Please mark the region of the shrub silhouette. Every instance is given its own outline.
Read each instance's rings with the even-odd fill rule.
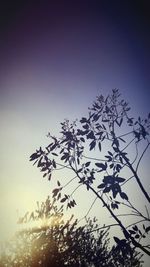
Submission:
[[[79,226],[76,220],[71,215],[70,219],[65,222],[63,218],[63,208],[61,207],[58,209],[56,205],[56,201],[51,202],[49,197],[40,206],[37,202],[37,210],[27,214],[18,220],[18,223],[27,225],[27,227],[17,232],[15,238],[6,246],[4,251],[1,255],[0,262],[0,267],[39,267],[37,266],[46,267],[76,267],[91,266],[100,267],[107,266],[111,267],[122,266],[141,266],[140,261],[141,256],[132,249],[123,255],[121,251],[114,247],[111,250],[109,247],[110,243],[108,236],[108,230],[100,230],[94,231],[97,227],[95,218],[87,220],[86,225]],[[34,224],[32,226],[28,227],[29,222]],[[34,225],[37,221],[40,225]]]

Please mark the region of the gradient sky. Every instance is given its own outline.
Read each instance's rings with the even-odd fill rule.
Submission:
[[[36,5],[29,1],[21,1],[20,5],[12,1],[9,5],[9,0],[1,9],[1,19],[0,24],[1,28],[0,53],[0,119],[1,123],[0,140],[1,144],[0,165],[0,210],[2,217],[0,224],[0,230],[4,236],[14,219],[14,215],[17,209],[27,210],[37,200],[44,199],[51,190],[49,183],[41,177],[39,172],[29,161],[30,154],[41,145],[47,142],[46,135],[49,130],[54,134],[58,133],[60,123],[65,118],[74,119],[79,118],[86,113],[88,108],[98,94],[108,94],[112,88],[119,88],[124,98],[131,104],[134,115],[147,115],[149,109],[150,91],[149,87],[150,83],[150,41],[148,5],[146,1],[141,1],[142,4],[129,4],[130,1],[112,1],[63,1],[36,1]]]

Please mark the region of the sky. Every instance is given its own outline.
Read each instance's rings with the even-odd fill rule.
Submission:
[[[72,120],[80,118],[85,114],[97,95],[110,93],[112,88],[119,88],[122,95],[131,105],[134,116],[146,116],[149,111],[150,89],[150,77],[149,73],[150,67],[150,34],[149,30],[150,22],[147,1],[132,2],[128,1],[80,1],[63,1],[20,1],[19,5],[16,1],[7,2],[1,7],[0,22],[0,118],[1,125],[0,138],[1,153],[0,158],[0,210],[2,217],[0,225],[1,236],[5,236],[11,230],[10,221],[13,228],[16,211],[26,210],[33,206],[36,200],[44,199],[51,191],[50,184],[42,178],[40,173],[29,161],[29,157],[40,145],[44,145],[47,141],[46,135],[49,131],[57,135],[60,128],[60,123],[65,118]]]

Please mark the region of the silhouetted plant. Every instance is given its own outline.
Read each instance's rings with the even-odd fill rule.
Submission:
[[[149,212],[150,196],[139,172],[139,167],[144,156],[150,145],[149,137],[150,125],[150,113],[146,119],[137,118],[137,120],[129,115],[130,109],[125,101],[121,99],[118,89],[113,89],[111,94],[106,97],[99,95],[89,110],[87,117],[82,117],[80,121],[76,121],[71,124],[68,119],[61,123],[61,136],[57,138],[49,133],[48,136],[51,140],[50,144],[44,148],[46,149],[41,148],[31,155],[30,160],[34,162],[43,174],[43,177],[47,177],[50,181],[55,170],[61,169],[65,168],[69,172],[70,180],[70,184],[75,178],[78,184],[74,191],[80,186],[84,186],[86,190],[90,190],[108,211],[115,222],[120,228],[124,235],[124,239],[113,237],[118,247],[124,251],[128,251],[126,244],[139,249],[143,252],[150,256],[150,244],[148,244],[148,236],[150,232],[150,217]],[[75,206],[77,202],[73,198],[73,193],[63,195],[63,189],[66,185],[61,185],[59,181],[57,188],[53,189],[53,197],[58,199],[62,203],[66,204],[67,208],[71,208]],[[141,211],[137,204],[138,200],[133,203],[127,186],[132,181],[134,181],[134,186],[138,187],[146,203],[145,209]],[[122,219],[124,218],[120,216],[129,215],[140,220],[134,219],[133,223],[129,225]],[[117,213],[121,206],[127,208],[128,212],[122,215]],[[71,170],[75,177],[71,178]],[[142,240],[146,240],[146,245]]]
[[[6,267],[39,267],[37,266],[46,267],[76,267],[91,266],[100,267],[133,266],[140,267],[140,255],[131,248],[122,255],[122,251],[118,250],[117,247],[109,248],[108,227],[106,231],[98,229],[95,234],[95,229],[97,229],[96,218],[92,219],[87,219],[86,225],[80,227],[77,223],[77,220],[73,220],[73,216],[65,222],[63,218],[63,209],[61,206],[58,210],[54,200],[51,204],[49,197],[40,206],[37,202],[37,209],[30,213],[26,213],[23,217],[19,219],[18,223],[27,223],[26,228],[17,232],[15,238],[4,248],[8,250],[2,254],[0,260],[0,266]],[[29,222],[33,223],[32,228],[28,226]],[[38,225],[34,224],[35,222],[42,223]]]

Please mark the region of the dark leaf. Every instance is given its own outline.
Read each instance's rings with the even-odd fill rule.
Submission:
[[[95,137],[93,131],[90,131],[87,136],[87,139],[95,139]]]
[[[50,182],[52,174],[50,172],[48,179]]]
[[[116,198],[117,195],[120,191],[120,185],[118,184],[114,184],[112,187],[113,198]]]
[[[113,146],[114,151],[117,152],[118,152],[118,148]]]
[[[116,201],[115,202],[116,204],[120,204],[120,202]]]
[[[91,142],[90,145],[90,152],[94,147],[95,149],[96,143],[96,141],[95,140]]]
[[[112,152],[108,151],[108,154],[111,156],[113,156]]]
[[[111,203],[111,208],[114,209],[118,209],[118,205],[115,203]]]
[[[74,207],[76,203],[74,201],[70,201],[70,206],[73,207]]]
[[[71,208],[71,206],[69,202],[67,205],[67,208]]]
[[[111,208],[114,209],[115,209],[115,204],[113,203],[111,203]]]
[[[57,185],[60,186],[61,185],[59,181],[57,181]]]
[[[131,228],[133,228],[133,230],[138,231],[138,229],[137,225],[135,225]]]
[[[106,157],[108,162],[111,162],[112,161],[112,157],[111,156],[107,156],[106,154],[105,158]]]
[[[141,229],[140,231],[139,229],[139,234],[142,235]]]
[[[42,161],[42,157],[38,162],[37,167],[42,167],[46,164],[45,163],[40,161]]]
[[[120,239],[114,236],[115,237],[113,237],[116,243],[119,244],[120,243]]]
[[[108,106],[106,106],[106,113],[109,113],[110,109],[109,110]]]
[[[83,142],[85,142],[85,139],[82,137],[79,139]]]
[[[137,239],[140,237],[139,234],[136,234],[135,237]]]
[[[38,158],[33,164],[33,166],[38,162]]]
[[[140,138],[140,133],[136,131],[133,131],[133,132],[135,136],[135,138],[139,139],[138,140],[139,142]]]
[[[100,115],[96,114],[93,116],[93,121],[95,121],[95,122],[99,119]]]
[[[112,165],[111,163],[109,167],[112,169],[114,166],[113,162]]]
[[[60,202],[63,203],[68,199],[65,197],[63,198],[62,198]]]
[[[61,193],[60,191],[57,197],[57,199],[58,201],[61,197]]]
[[[116,171],[119,172],[121,168],[122,168],[120,164],[117,164],[116,167]]]
[[[147,134],[147,133],[143,125],[140,124],[142,135],[144,139],[145,139],[145,138]]]
[[[114,177],[109,175],[108,176],[104,176],[103,182],[106,184],[113,184],[114,182]]]
[[[55,156],[58,156],[58,154],[53,152],[51,154]]]
[[[79,173],[84,169],[82,168],[81,168],[77,170],[77,173]]]
[[[103,169],[100,171],[102,171],[106,170],[107,166],[107,164],[99,163],[95,163],[95,164],[97,167]]]
[[[64,147],[62,150],[61,148],[60,154],[64,152]]]
[[[79,129],[77,129],[77,135],[83,135],[81,136],[88,134],[89,131],[87,130],[83,131]]]
[[[40,170],[43,172],[47,171],[48,170],[47,166],[45,167],[44,167]]]
[[[106,130],[106,128],[104,124],[102,124],[104,130]],[[107,121],[108,121],[108,120],[107,119]]]
[[[97,186],[99,187],[96,187],[100,189],[105,187],[106,185],[103,183]]]
[[[132,235],[136,233],[135,231],[131,230],[129,230],[130,234]]]
[[[87,121],[88,120],[84,117],[81,117],[83,118],[79,121],[82,123],[86,123]]]
[[[100,152],[101,150],[101,142],[99,142],[98,145]]]
[[[73,204],[76,205],[77,205],[75,200],[73,198]]]
[[[120,177],[116,177],[115,180],[120,183],[124,182],[126,180],[124,178]]]
[[[52,191],[53,195],[53,197],[57,196],[58,192],[60,191],[59,188],[57,188]]]
[[[56,163],[54,159],[52,162],[54,168],[56,168]]]
[[[103,191],[103,193],[107,193],[110,192],[111,188],[112,187],[106,187]]]
[[[89,167],[89,166],[91,162],[90,161],[85,163],[85,167]]]
[[[147,226],[145,230],[147,234],[150,230],[150,226],[149,226],[148,227]]]
[[[33,153],[30,157],[30,161],[37,159],[40,155],[36,154],[38,153]]]
[[[86,187],[87,185],[87,189],[89,192],[89,184],[87,182]]]
[[[123,160],[122,157],[119,157],[119,159],[121,163],[122,164],[123,164]]]
[[[52,151],[56,148],[57,144],[55,143],[54,145],[50,147],[50,151]]]
[[[128,201],[128,197],[124,192],[120,192],[120,196],[123,200],[124,199]]]
[[[115,208],[118,209],[119,208],[118,204],[114,204],[114,210]]]
[[[80,163],[80,161],[78,157],[77,160],[78,166]]]
[[[89,125],[87,124],[86,124],[82,126],[84,129],[88,130],[89,129]]]
[[[61,160],[66,160],[68,158],[69,154],[68,153],[64,153],[62,157],[61,156]]]
[[[119,147],[119,142],[118,139],[116,138],[114,140],[112,145],[114,146],[115,145],[117,148]],[[113,148],[114,148],[114,147]],[[115,149],[114,149],[115,150]]]
[[[119,138],[122,142],[126,143],[126,142],[123,138],[119,137]]]
[[[130,126],[134,125],[133,124],[133,118],[129,118],[127,121],[127,122],[129,125]]]

